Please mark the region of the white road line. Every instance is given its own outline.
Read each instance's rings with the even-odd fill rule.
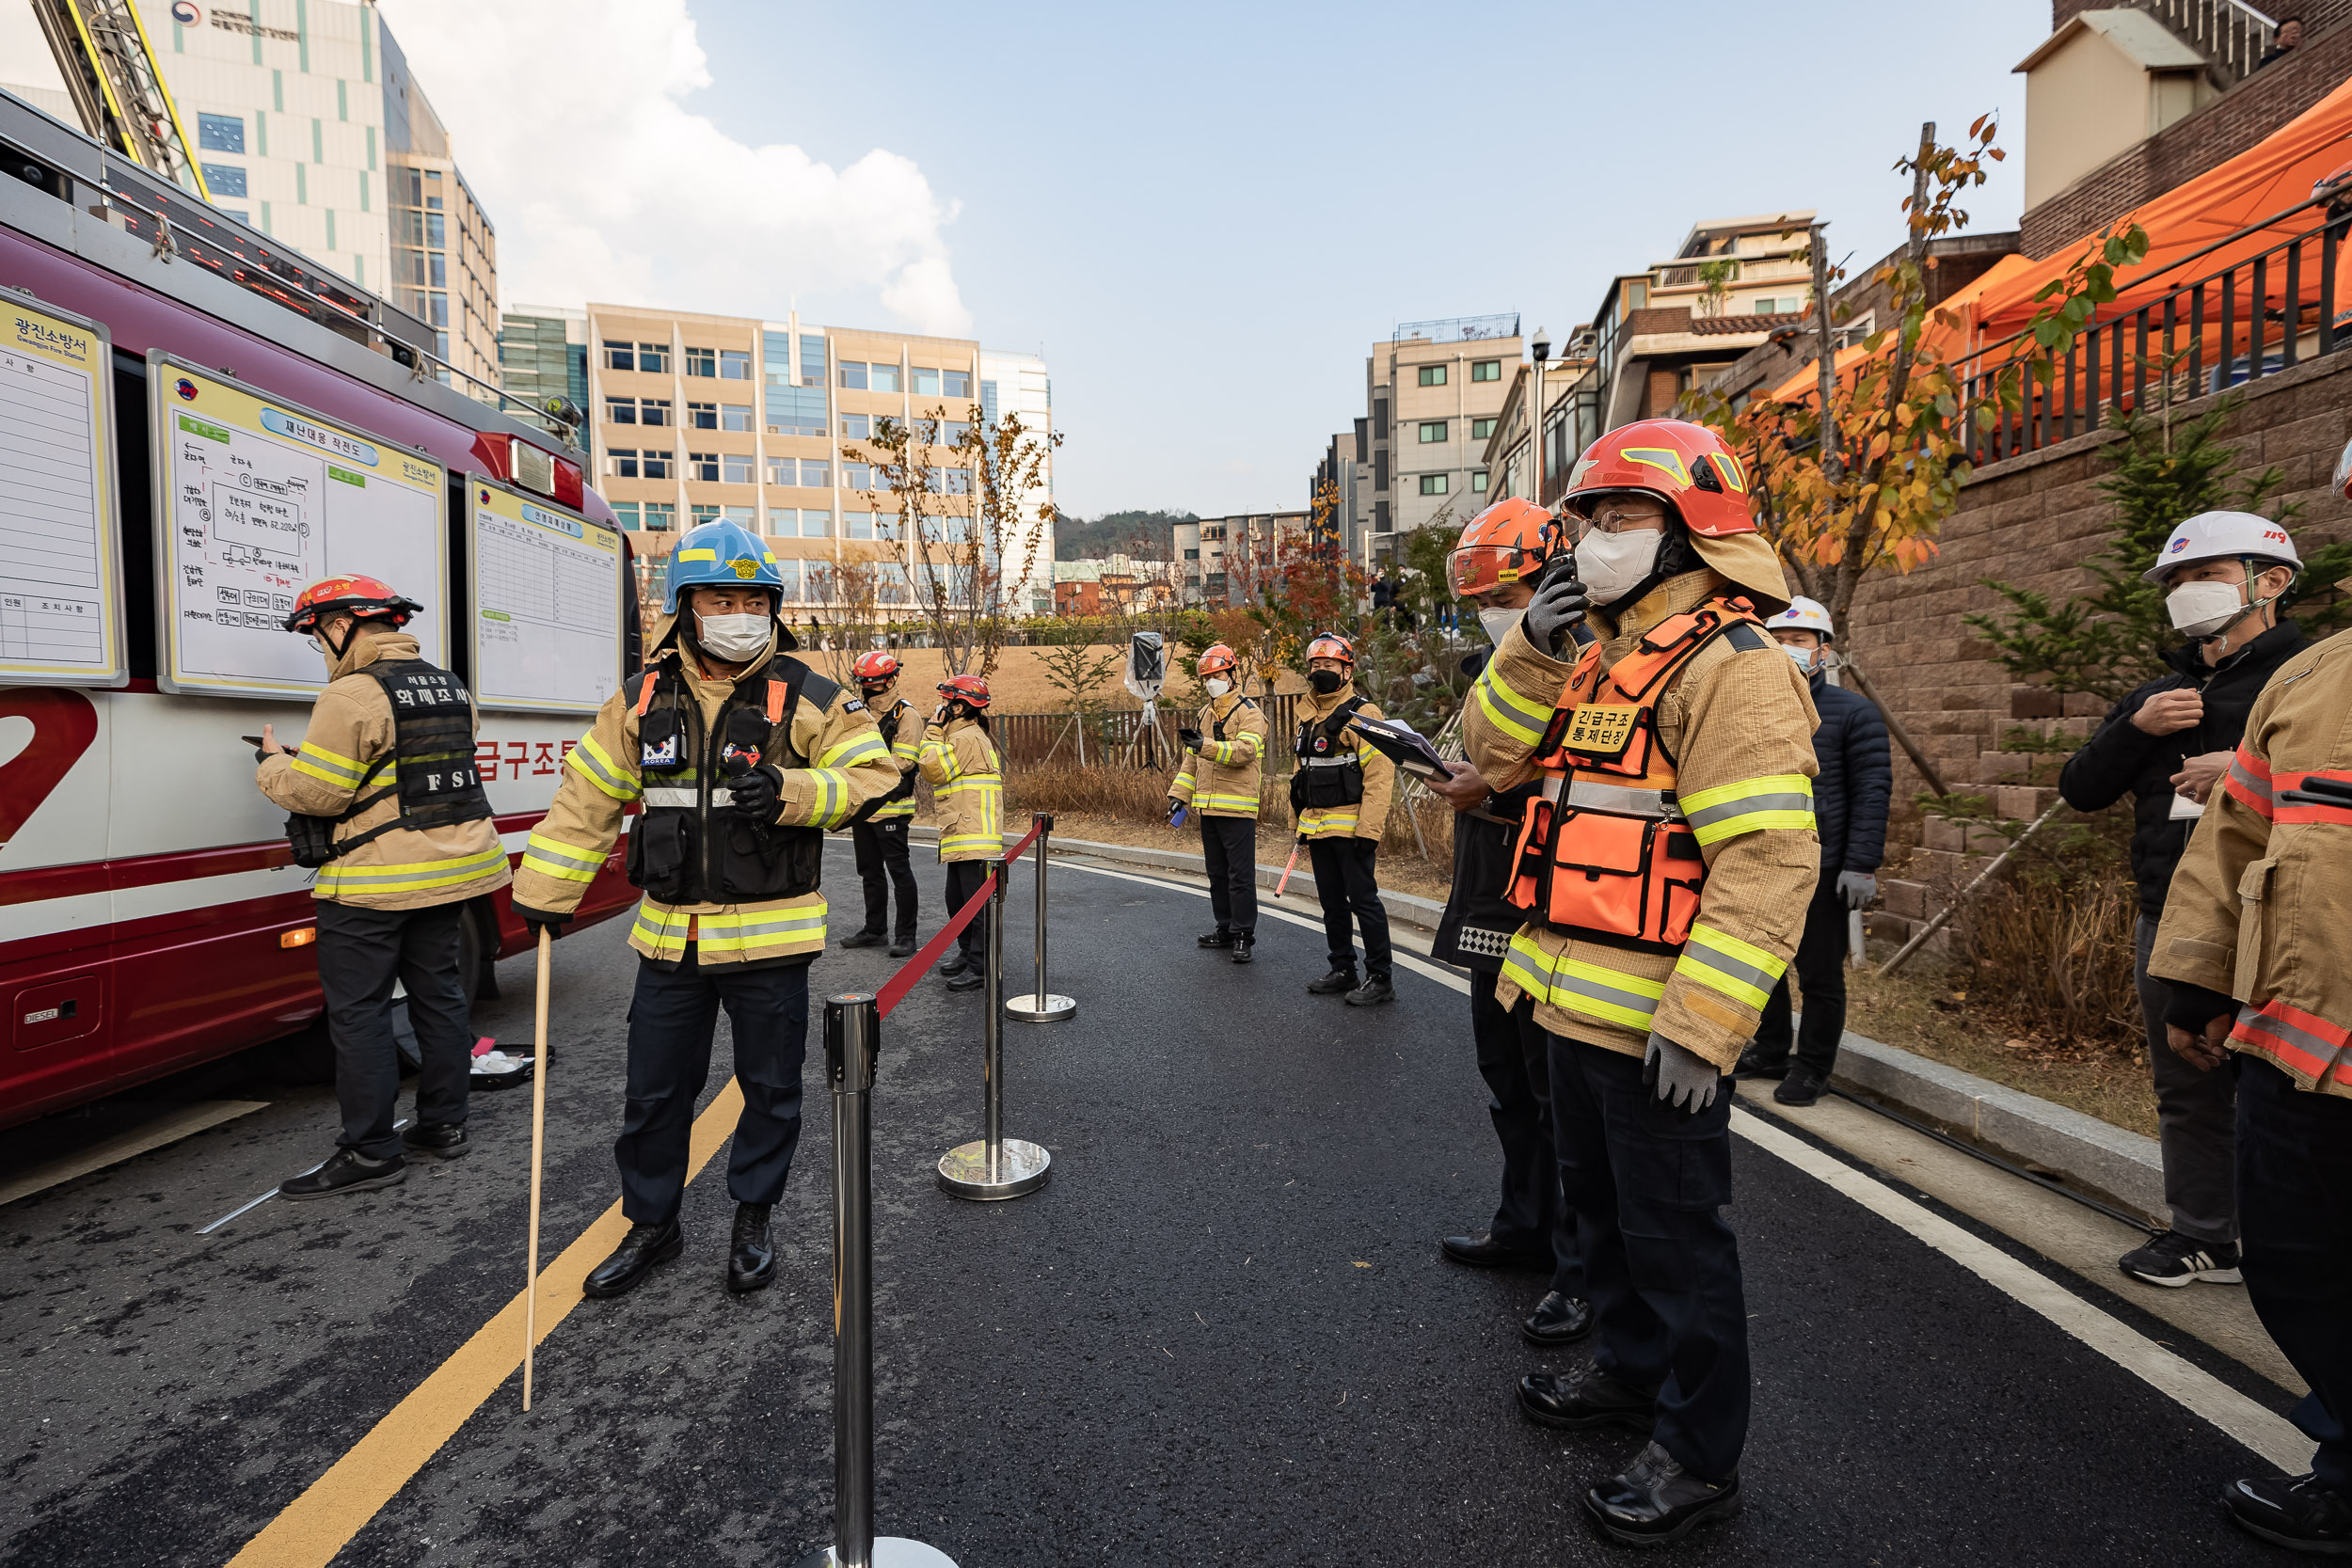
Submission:
[[[199,1236],[208,1235],[278,1195],[278,1187],[274,1187],[195,1232]],[[402,1118],[395,1123],[393,1131],[397,1132],[408,1126],[413,1118]],[[306,1176],[323,1167],[326,1161],[297,1175]]]
[[[2291,1422],[2124,1324],[2023,1262],[1857,1169],[1735,1105],[1731,1114],[1731,1132],[1826,1184],[1955,1261],[2290,1475],[2310,1469],[2314,1444]],[[1070,863],[1069,869],[1206,896],[1206,890],[1123,872]],[[1453,973],[1400,953],[1398,963],[1465,994],[1469,983]],[[1261,905],[1263,914],[1320,931],[1319,923]]]

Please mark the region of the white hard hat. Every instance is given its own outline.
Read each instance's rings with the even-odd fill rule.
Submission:
[[[2217,510],[2193,515],[2176,526],[2153,565],[2142,575],[2145,581],[2161,584],[2169,574],[2184,566],[2212,561],[2253,558],[2285,563],[2299,570],[2302,564],[2293,541],[2283,525],[2251,513]]]
[[[1792,599],[1788,609],[1767,619],[1765,623],[1768,629],[1776,630],[1785,628],[1809,630],[1818,633],[1825,643],[1835,639],[1833,619],[1825,607],[1813,599],[1799,596]]]

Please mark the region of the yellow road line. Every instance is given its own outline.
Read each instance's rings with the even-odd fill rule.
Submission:
[[[525,1302],[520,1291],[230,1560],[230,1568],[324,1568],[521,1365]],[[628,1227],[616,1202],[538,1275],[537,1343],[545,1339],[580,1300],[583,1279],[619,1243]],[[687,1179],[691,1182],[731,1133],[743,1103],[740,1088],[732,1079],[693,1123]],[[547,1401],[543,1375],[540,1403]]]

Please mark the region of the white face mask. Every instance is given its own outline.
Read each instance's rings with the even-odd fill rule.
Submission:
[[[1796,664],[1800,670],[1809,675],[1814,668],[1816,650],[1793,644],[1783,644],[1783,650]]]
[[[1616,601],[1651,575],[1665,537],[1663,530],[1643,530],[1611,533],[1595,531],[1579,543],[1575,551],[1579,578],[1586,585],[1592,603],[1604,607]]]
[[[1210,698],[1218,700],[1232,689],[1231,682],[1220,679],[1211,678],[1204,681],[1204,687]]]
[[[1524,617],[1524,607],[1481,610],[1478,613],[1479,620],[1491,642],[1499,648],[1511,629]]]
[[[2185,583],[2168,594],[2165,603],[2174,627],[2190,638],[2203,638],[2221,633],[2248,605],[2240,584],[2210,581]]]
[[[770,640],[772,617],[766,614],[738,614],[706,615],[696,612],[697,641],[706,651],[720,658],[733,662],[748,661],[765,649]]]

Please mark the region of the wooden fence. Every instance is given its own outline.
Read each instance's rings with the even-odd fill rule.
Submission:
[[[1161,706],[1155,727],[1145,726],[1140,709],[1115,710],[1082,716],[1071,714],[991,714],[991,728],[1008,768],[1042,766],[1047,763],[1159,769],[1172,767],[1181,748],[1176,730],[1189,723],[1197,710]],[[1264,714],[1277,756],[1288,752],[1288,738],[1296,729],[1296,694],[1254,698]]]

